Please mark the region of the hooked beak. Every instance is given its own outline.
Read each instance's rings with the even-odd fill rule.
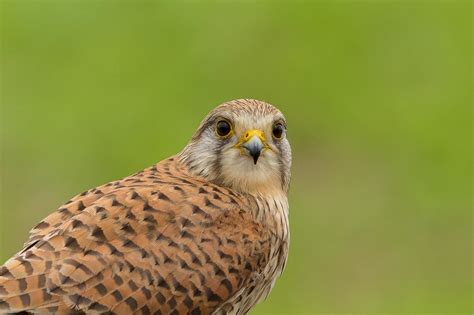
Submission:
[[[244,149],[253,158],[254,164],[256,164],[261,154],[262,150],[268,148],[268,146],[265,140],[265,137],[263,132],[259,130],[247,130],[243,135],[239,141],[236,146]]]

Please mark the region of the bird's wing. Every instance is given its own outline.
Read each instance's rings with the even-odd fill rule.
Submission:
[[[142,172],[132,175],[121,180],[114,181],[83,192],[75,196],[63,205],[56,211],[52,213],[40,222],[30,231],[28,240],[24,243],[24,250],[44,237],[51,232],[55,230],[65,222],[69,220],[76,215],[80,214],[84,209],[105,195],[109,194],[116,189],[128,186],[134,183],[133,180],[140,180],[140,174],[149,173],[152,168],[148,168]]]
[[[245,201],[226,190],[212,185],[174,178],[173,183],[150,186],[142,184],[116,188],[96,199],[75,212],[69,217],[64,217],[60,225],[55,224],[43,227],[48,233],[40,232],[40,225],[27,247],[0,268],[0,311],[40,310],[55,311],[71,308],[87,311],[111,311],[117,313],[143,313],[159,310],[163,313],[210,313],[243,288],[268,260],[272,235],[260,224],[254,221]]]

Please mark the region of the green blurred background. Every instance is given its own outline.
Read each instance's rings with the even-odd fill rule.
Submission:
[[[252,314],[370,314],[409,313],[466,314],[472,312],[472,96],[472,3],[468,1],[326,1],[320,2],[180,1],[1,1],[1,222],[0,257],[2,262],[20,249],[29,229],[71,196],[86,189],[128,175],[181,150],[205,114],[216,105],[234,98],[258,98],[277,105],[287,116],[294,158],[291,192],[291,251],[287,268],[267,301],[257,307]]]

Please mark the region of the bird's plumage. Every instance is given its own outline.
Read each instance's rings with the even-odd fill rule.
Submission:
[[[0,312],[12,312],[25,311],[51,313],[66,313],[72,311],[126,314],[193,314],[230,313],[243,314],[268,294],[284,267],[287,258],[289,242],[288,205],[284,183],[279,191],[253,193],[211,179],[199,169],[192,170],[193,152],[182,153],[126,178],[91,189],[73,198],[33,228],[24,248],[0,267]],[[199,141],[199,134],[191,141]]]

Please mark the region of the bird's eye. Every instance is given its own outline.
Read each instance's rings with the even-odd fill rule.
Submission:
[[[216,132],[220,137],[224,137],[230,134],[231,130],[232,130],[231,126],[229,122],[225,120],[221,120],[217,122],[216,127]]]
[[[281,139],[284,131],[284,125],[283,127],[282,123],[275,123],[273,126],[272,133],[275,139]]]

